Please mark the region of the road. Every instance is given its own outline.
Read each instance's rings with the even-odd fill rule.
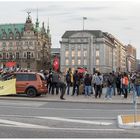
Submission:
[[[85,103],[80,103],[58,102],[28,101],[8,100],[0,100],[0,138],[139,138],[140,136],[139,130],[130,130],[122,129],[118,128],[117,121],[117,116],[120,114],[133,114],[133,106],[129,104],[107,104]],[[140,112],[140,108],[138,105],[138,112]]]

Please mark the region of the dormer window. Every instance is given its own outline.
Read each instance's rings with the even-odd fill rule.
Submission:
[[[9,39],[14,39],[14,35],[11,31],[9,34]]]
[[[20,37],[20,33],[18,32],[16,32],[16,39],[19,39]]]
[[[3,32],[2,37],[2,39],[6,39],[7,37],[7,36],[6,32]]]

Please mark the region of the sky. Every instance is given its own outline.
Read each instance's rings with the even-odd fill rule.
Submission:
[[[91,0],[87,1],[85,0],[79,1],[81,0],[61,1],[57,0],[57,1],[52,0],[50,1],[47,0],[43,1],[28,1],[0,1],[0,24],[9,23],[25,23],[27,15],[26,11],[31,11],[32,21],[35,23],[37,15],[37,8],[38,10],[38,16],[41,27],[43,21],[45,23],[45,27],[47,27],[48,21],[49,18],[49,22],[52,40],[52,48],[60,47],[60,44],[61,38],[65,31],[70,30],[83,30],[83,23],[82,21],[83,17],[87,17],[87,20],[85,20],[85,30],[100,30],[110,33],[114,36],[121,42],[125,45],[130,44],[137,49],[137,58],[140,59],[140,4],[140,0]]]

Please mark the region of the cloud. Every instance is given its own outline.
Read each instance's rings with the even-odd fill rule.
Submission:
[[[84,10],[85,11],[95,11],[104,10],[109,8],[111,7],[103,6],[95,6],[97,7],[91,6],[93,7],[81,7],[77,9],[82,11]]]

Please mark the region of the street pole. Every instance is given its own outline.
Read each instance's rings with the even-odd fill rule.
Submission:
[[[84,22],[86,19],[87,21],[87,17],[83,17],[83,31],[84,29],[84,25],[85,27]]]
[[[137,97],[134,85],[134,82],[132,86],[133,86],[133,98],[134,112],[134,126],[137,121],[137,104],[136,95]]]

